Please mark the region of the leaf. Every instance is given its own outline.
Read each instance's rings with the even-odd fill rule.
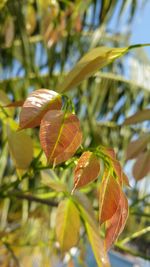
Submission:
[[[56,111],[51,111],[47,112],[41,122],[40,131],[40,142],[43,149],[46,155],[48,162],[48,163],[56,165],[65,161],[72,157],[78,148],[81,144],[82,140],[82,134],[80,128],[80,123],[76,115],[72,114],[68,112],[59,111],[55,110]]]
[[[55,92],[51,90],[45,89],[40,89],[31,93],[27,98],[24,103],[20,114],[20,118],[19,129],[32,128],[40,125],[41,120],[46,113],[46,112],[50,110],[54,110],[61,109],[62,104],[61,97],[60,95]]]
[[[76,188],[80,188],[88,184],[93,181],[98,177],[100,170],[100,163],[96,156],[91,152],[89,151],[87,151],[83,153],[79,159],[76,167],[74,173],[74,185],[73,192]]]
[[[120,198],[121,187],[120,186],[117,182],[114,177],[112,177],[107,170],[105,170],[101,184],[100,189],[99,205],[100,209],[99,212],[99,216],[100,224],[104,223],[105,222],[111,218],[115,213],[117,211]]]
[[[22,100],[18,100],[20,101],[15,101],[8,104],[2,107],[21,107],[24,103],[26,101]]]
[[[35,31],[36,25],[37,24],[36,21],[36,12],[34,8],[30,3],[27,7],[26,14],[26,29],[28,34],[30,35]]]
[[[45,185],[53,189],[58,192],[66,192],[67,190],[67,186],[59,180],[57,176],[54,172],[53,170],[42,170],[41,173],[42,180],[41,182]]]
[[[31,137],[29,136],[24,132],[17,132],[13,131],[9,126],[7,129],[8,144],[10,153],[13,159],[15,164],[18,169],[27,169],[29,166],[32,160],[33,156],[33,145]]]
[[[127,125],[139,123],[147,120],[150,120],[150,109],[144,109],[146,110],[139,111],[125,120],[124,123],[124,125]]]
[[[129,182],[127,177],[123,171],[120,163],[117,159],[116,156],[116,154],[113,148],[109,148],[101,146],[100,147],[100,151],[106,156],[109,158],[109,163],[113,169],[113,170],[115,173],[117,177],[118,181],[121,186],[124,184],[128,186],[130,186]]]
[[[138,154],[144,151],[144,150],[147,146],[147,144],[150,140],[150,134],[146,134],[144,135],[140,138],[137,140],[130,143],[129,144],[127,148],[126,155],[126,159],[129,160],[127,159],[132,159],[136,157],[137,157]]]
[[[56,221],[56,233],[57,239],[59,242],[62,251],[67,251],[71,248],[77,244],[79,237],[80,223],[80,219],[79,212],[75,205],[71,199],[67,199],[60,202],[60,203],[57,210]]]
[[[97,264],[98,267],[108,267],[110,266],[108,258],[105,249],[104,251],[104,246],[103,241],[100,236],[100,234],[97,228],[97,231],[95,231],[88,222],[85,222],[85,224],[89,240],[95,257]]]
[[[6,93],[1,90],[0,91],[0,111],[1,113],[1,109],[6,108],[4,107],[10,104],[10,100],[6,94]],[[6,112],[8,115],[9,116],[11,116],[12,117],[14,113],[14,110],[12,109],[7,109]],[[5,115],[4,118],[6,117]]]
[[[109,249],[110,249],[111,246],[116,240],[123,230],[126,223],[126,222],[128,215],[128,203],[127,199],[125,195],[121,190],[120,193],[120,199],[117,210],[116,211],[112,217],[106,223],[106,233],[105,242],[107,251]]]
[[[98,266],[103,267],[101,266],[109,267],[109,261],[105,250],[104,247],[103,239],[101,239],[100,234],[98,227],[97,221],[95,217],[95,213],[94,212],[91,204],[89,200],[85,195],[78,191],[74,193],[74,198],[80,210],[80,214],[82,218],[84,221],[88,235],[91,246],[97,262]]]
[[[137,160],[134,165],[133,168],[133,175],[137,181],[140,180],[146,176],[150,171],[150,152],[149,151],[141,153],[137,159]]]
[[[117,58],[120,57],[128,51],[128,47],[123,48],[119,48],[101,47],[97,47],[88,52],[87,54],[83,56],[80,60],[75,66],[68,74],[62,84],[58,86],[58,91],[64,92],[69,90],[78,85],[85,79],[91,76],[92,75],[101,68],[112,62]]]

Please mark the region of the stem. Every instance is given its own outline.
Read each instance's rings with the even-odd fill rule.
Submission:
[[[28,194],[23,194],[18,192],[13,191],[9,192],[9,195],[5,196],[3,196],[3,198],[7,197],[12,198],[14,197],[22,200],[28,200],[30,202],[35,202],[43,204],[54,207],[57,207],[58,205],[58,203],[54,201],[42,199]]]
[[[128,237],[124,239],[119,242],[120,244],[124,244],[127,243],[133,239],[134,239],[140,236],[149,232],[150,230],[150,226],[146,227],[145,228],[141,230],[136,232],[129,237]]]
[[[143,47],[150,46],[150,43],[147,43],[143,44],[137,44],[129,46],[128,48],[131,49]]]

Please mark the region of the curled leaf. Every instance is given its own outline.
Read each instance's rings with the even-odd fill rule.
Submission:
[[[48,163],[56,165],[65,161],[72,157],[78,148],[81,144],[82,140],[82,134],[80,128],[80,123],[76,115],[66,112],[55,110],[46,113],[44,117],[41,122],[40,131],[40,142],[43,149],[46,155],[48,162]]]
[[[125,195],[121,190],[120,192],[120,200],[118,204],[118,207],[116,211],[112,217],[106,223],[106,235],[105,239],[106,249],[108,250],[117,239],[119,235],[120,235],[123,230],[125,226],[126,221],[128,216],[128,203],[127,199]]]
[[[47,111],[61,109],[62,104],[61,97],[60,95],[55,92],[51,90],[45,89],[40,89],[33,92],[28,96],[23,105],[22,108],[20,115],[20,118],[19,129],[30,128],[32,128],[40,125],[41,120]]]
[[[98,177],[100,170],[100,163],[96,156],[91,152],[89,151],[87,151],[83,153],[79,159],[76,167],[74,173],[74,188],[73,190],[77,189],[75,188],[80,188],[88,184],[93,181]]]
[[[105,222],[111,218],[115,213],[117,210],[120,199],[121,186],[120,188],[120,186],[112,175],[110,175],[108,171],[105,170],[102,182],[101,181],[100,192],[99,205],[100,209],[99,212],[99,216],[100,224],[101,224]]]

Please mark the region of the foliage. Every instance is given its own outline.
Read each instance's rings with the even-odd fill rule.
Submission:
[[[131,82],[124,79],[122,71],[125,56],[143,45],[129,45],[122,40],[122,35],[117,41],[117,35],[107,35],[107,26],[117,6],[117,1],[101,1],[96,23],[95,16],[99,1],[87,1],[87,7],[80,1],[22,1],[7,1],[0,2],[1,14],[0,22],[4,27],[0,32],[2,77],[0,95],[0,133],[1,137],[0,174],[1,183],[0,194],[2,201],[0,205],[1,221],[0,237],[1,235],[0,260],[3,266],[34,266],[36,256],[39,260],[39,266],[57,266],[58,262],[63,262],[67,259],[68,266],[73,265],[73,247],[78,248],[78,261],[81,266],[85,266],[86,246],[88,239],[91,246],[98,266],[110,266],[106,251],[115,243],[115,247],[121,250],[147,258],[147,254],[140,253],[127,248],[124,244],[135,238],[144,234],[149,231],[147,224],[148,216],[143,216],[140,227],[136,221],[142,213],[148,215],[148,196],[143,196],[139,198],[136,186],[129,189],[129,183],[120,161],[125,162],[125,150],[127,159],[132,159],[138,157],[133,168],[133,174],[136,180],[140,180],[149,173],[149,131],[143,134],[141,128],[134,127],[135,124],[149,119],[149,110],[147,106],[148,94],[143,89],[140,103],[133,100],[139,89],[137,84],[135,93]],[[131,106],[136,103],[142,110],[127,118]],[[126,195],[128,195],[130,206],[130,214],[124,233],[126,238],[117,240],[124,228],[128,217],[128,203]],[[127,22],[132,21],[136,7],[134,0],[130,6],[131,13]],[[119,12],[118,19],[123,15],[127,1],[123,1]],[[8,70],[16,71],[16,78],[6,76]],[[136,229],[131,229],[133,224],[137,224],[137,233],[132,234]],[[130,137],[137,135],[137,140],[129,142]],[[119,124],[120,115],[124,117],[124,123]],[[90,20],[89,11],[93,8],[93,15]],[[121,99],[122,104],[120,108],[116,107]],[[140,204],[140,211],[139,216],[137,212]],[[103,67],[105,72],[99,71]],[[102,35],[104,40],[99,40]],[[72,70],[67,73],[74,64]]]

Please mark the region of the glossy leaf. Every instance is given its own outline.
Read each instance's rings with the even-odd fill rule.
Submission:
[[[138,156],[138,154],[144,151],[144,150],[147,146],[147,144],[150,140],[150,135],[148,134],[146,134],[140,138],[139,139],[134,141],[130,143],[129,144],[127,148],[126,157],[126,159],[132,159]]]
[[[127,125],[139,123],[147,120],[150,120],[150,109],[144,109],[146,110],[139,111],[125,120],[124,125]]]
[[[120,57],[128,51],[128,48],[118,48],[102,47],[98,47],[93,49],[81,58],[81,59],[69,73],[66,77],[63,83],[58,87],[58,91],[67,91],[78,85],[85,79],[91,76],[92,75],[101,68],[112,62],[117,58]]]
[[[115,213],[117,211],[120,198],[121,187],[120,186],[112,175],[110,175],[108,171],[105,170],[102,182],[101,183],[100,190],[99,207],[100,207],[99,216],[100,224],[104,223],[105,222],[111,218]]]
[[[42,180],[41,181],[43,184],[53,189],[58,192],[63,192],[67,191],[67,186],[59,180],[57,176],[54,172],[53,170],[42,170],[41,173]]]
[[[26,134],[25,132],[21,131],[22,132],[17,132],[13,131],[9,126],[7,132],[9,150],[12,157],[17,168],[20,169],[27,169],[29,166],[32,160],[33,156],[33,145],[31,137]]]
[[[100,163],[96,156],[91,152],[89,151],[87,151],[83,153],[79,159],[76,167],[74,173],[74,188],[73,190],[77,189],[75,188],[80,188],[88,184],[93,181],[98,177],[100,170]]]
[[[112,217],[106,223],[106,235],[105,239],[106,249],[108,250],[117,239],[119,235],[120,235],[123,230],[125,226],[128,215],[128,203],[127,199],[125,195],[121,190],[120,193],[120,200],[118,204],[118,207],[116,211]]]
[[[71,199],[67,199],[60,202],[60,203],[57,210],[56,223],[56,233],[57,239],[59,242],[62,251],[67,251],[71,248],[77,244],[79,237],[80,223],[80,219],[79,212],[75,205]]]
[[[134,165],[133,168],[133,175],[137,181],[140,180],[146,176],[150,171],[150,152],[149,151],[141,153],[137,159],[137,160]]]
[[[74,155],[74,154],[78,148],[81,144],[82,140],[82,134],[80,128],[80,124],[78,119],[76,115],[66,112],[60,111],[54,110],[56,111],[51,111],[47,112],[43,119],[42,118],[40,129],[40,139],[41,145],[46,155],[48,162],[48,163],[56,165],[67,160]]]
[[[33,92],[28,96],[23,105],[22,108],[20,115],[20,118],[19,129],[30,128],[32,128],[40,125],[41,120],[47,111],[52,110],[57,110],[61,109],[62,104],[61,97],[60,95],[53,91],[46,89],[40,89]]]

